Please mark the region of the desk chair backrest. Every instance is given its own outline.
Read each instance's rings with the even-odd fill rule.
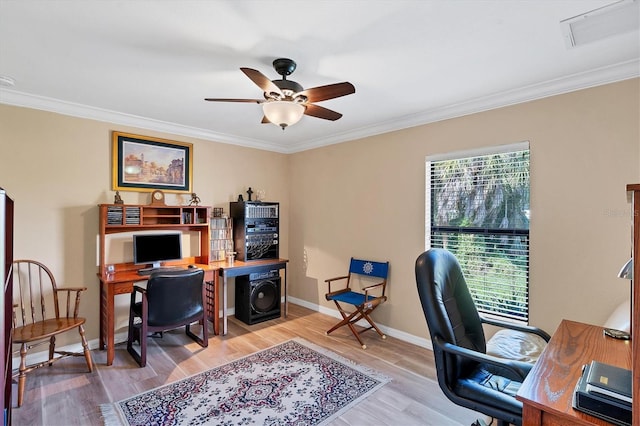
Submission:
[[[148,316],[148,326],[158,326],[169,325],[187,321],[191,318],[195,319],[202,316],[204,310],[203,289],[204,271],[199,269],[152,273],[147,283],[147,296],[149,309]]]
[[[447,343],[484,353],[486,352],[486,342],[481,320],[468,288],[459,263],[453,254],[443,249],[430,249],[418,257],[415,269],[419,295],[427,322],[432,341],[438,336]],[[476,366],[477,362],[454,355],[436,351],[435,356],[444,358],[439,365],[446,365],[447,383],[453,383],[458,377],[466,374]]]

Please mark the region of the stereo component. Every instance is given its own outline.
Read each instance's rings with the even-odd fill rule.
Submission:
[[[230,214],[233,219],[233,225],[234,245],[236,253],[236,259],[244,261],[263,259],[277,259],[279,255],[279,202],[264,202],[242,201],[230,203]]]

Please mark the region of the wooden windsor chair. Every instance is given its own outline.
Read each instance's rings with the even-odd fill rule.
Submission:
[[[20,344],[20,366],[13,376],[18,378],[18,394],[17,403],[18,407],[22,406],[27,374],[36,369],[47,365],[51,366],[54,362],[69,356],[84,356],[86,361],[89,372],[93,372],[93,364],[84,329],[85,318],[78,316],[81,293],[85,291],[87,287],[65,288],[59,288],[52,273],[43,263],[32,260],[15,260],[12,265],[14,293],[13,318],[13,344]],[[73,352],[56,350],[56,336],[77,329],[80,336],[83,352]],[[46,361],[27,363],[27,356],[30,350],[44,344],[49,344],[48,358]]]

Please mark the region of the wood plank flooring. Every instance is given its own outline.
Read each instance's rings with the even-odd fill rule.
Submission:
[[[339,354],[359,364],[365,365],[391,377],[392,381],[331,423],[336,426],[359,425],[443,425],[469,425],[482,415],[452,404],[444,397],[436,381],[434,361],[430,351],[390,337],[383,341],[373,330],[362,335],[368,349],[362,350],[346,326],[326,336],[325,331],[338,321],[334,318],[290,303],[287,319],[281,318],[249,326],[230,317],[228,334],[224,336],[210,336],[208,348],[204,349],[184,335],[184,328],[165,332],[163,339],[149,338],[146,368],[140,368],[126,351],[125,343],[116,345],[116,354],[113,366],[106,366],[106,352],[98,350],[92,351],[96,368],[93,373],[87,373],[84,359],[72,357],[31,373],[27,378],[24,405],[20,408],[13,408],[13,425],[45,425],[49,426],[102,425],[99,405],[120,400],[141,392],[166,384],[267,348],[295,337],[300,337]]]

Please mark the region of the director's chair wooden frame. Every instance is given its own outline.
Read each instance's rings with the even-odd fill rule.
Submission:
[[[362,340],[360,334],[373,328],[384,340],[387,336],[381,331],[371,318],[371,314],[376,308],[387,300],[385,293],[389,266],[389,262],[380,262],[351,258],[348,275],[331,278],[325,280],[328,286],[328,292],[325,296],[327,300],[332,300],[335,304],[343,319],[326,332],[327,335],[346,324],[360,344],[363,350],[367,348]],[[377,278],[383,281],[363,287],[360,292],[352,289],[353,281],[363,277]],[[359,331],[353,325],[362,319],[366,320],[370,326]],[[342,289],[331,291],[332,283],[337,281],[345,281],[346,285]],[[355,309],[351,313],[346,309]]]

